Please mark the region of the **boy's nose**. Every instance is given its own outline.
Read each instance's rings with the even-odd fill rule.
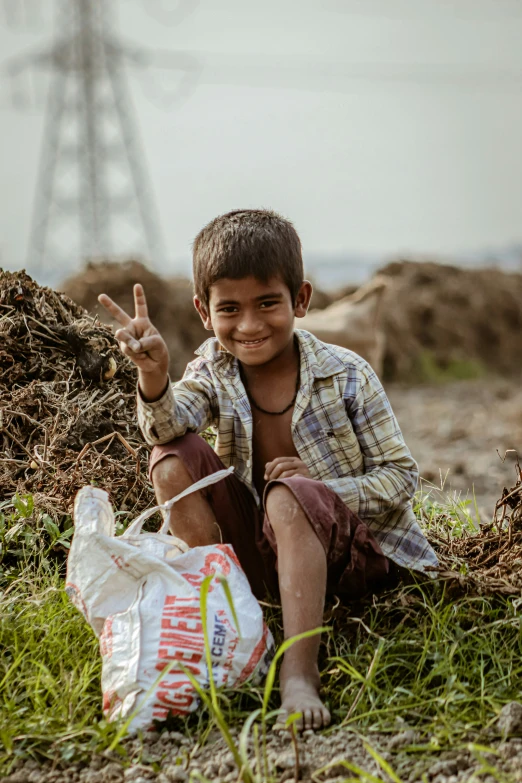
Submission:
[[[238,332],[244,337],[254,337],[260,334],[260,333],[263,328],[263,324],[257,315],[244,313],[237,327]]]

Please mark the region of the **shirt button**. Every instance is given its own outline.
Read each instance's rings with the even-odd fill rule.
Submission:
[[[248,459],[246,463],[246,467],[249,468],[250,468],[252,463],[250,459]]]

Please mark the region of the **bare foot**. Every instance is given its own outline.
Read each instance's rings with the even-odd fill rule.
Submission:
[[[319,689],[316,677],[307,677],[303,675],[293,675],[281,680],[282,708],[284,712],[280,719],[283,723],[288,715],[295,713],[302,713],[302,718],[296,720],[294,725],[298,731],[310,729],[317,730],[327,726],[330,722],[330,713],[319,698]]]

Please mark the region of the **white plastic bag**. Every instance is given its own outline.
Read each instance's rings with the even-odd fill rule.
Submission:
[[[151,727],[153,719],[164,720],[169,714],[184,715],[198,708],[198,695],[180,664],[187,668],[204,689],[209,685],[200,604],[200,590],[203,579],[210,574],[225,577],[229,586],[239,627],[239,634],[223,586],[217,577],[211,581],[207,601],[207,627],[215,686],[233,687],[251,678],[258,679],[265,674],[273,653],[273,639],[263,619],[261,608],[252,593],[247,579],[231,546],[226,544],[189,549],[184,542],[168,534],[168,510],[178,499],[220,480],[230,473],[230,469],[212,474],[162,506],[151,509],[138,517],[121,536],[115,537],[114,515],[105,491],[89,486],[82,488],[75,498],[75,531],[68,559],[66,591],[74,604],[83,614],[99,638],[102,661],[103,710],[108,719],[127,718],[136,712],[129,725],[129,731]],[[143,522],[160,508],[166,520],[158,533],[141,533]]]

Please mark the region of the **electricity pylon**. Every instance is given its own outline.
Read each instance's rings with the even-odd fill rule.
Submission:
[[[77,258],[107,257],[112,254],[144,253],[153,264],[163,259],[163,245],[159,223],[137,133],[128,92],[125,65],[131,62],[138,65],[145,52],[124,46],[115,35],[110,2],[106,0],[56,0],[56,35],[52,46],[47,50],[12,60],[7,66],[13,76],[31,66],[38,68],[49,67],[52,71],[48,96],[40,165],[30,238],[27,265],[35,274],[43,271],[47,273],[73,267]]]

